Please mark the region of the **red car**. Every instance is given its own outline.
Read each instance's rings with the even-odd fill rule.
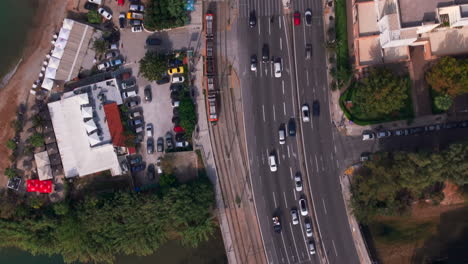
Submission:
[[[118,6],[123,6],[124,4],[124,0],[118,0]]]
[[[301,24],[300,13],[296,11],[294,14],[294,25],[297,26]]]

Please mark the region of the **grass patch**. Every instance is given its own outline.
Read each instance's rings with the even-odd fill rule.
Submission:
[[[432,114],[436,115],[437,114],[441,114],[446,112],[442,110],[437,107],[435,103],[435,98],[444,94],[439,92],[438,92],[431,88],[429,88],[430,97],[431,101],[431,108]]]
[[[347,33],[347,25],[346,4],[346,0],[335,0],[335,17],[336,39],[336,50],[337,60],[336,78],[340,87],[350,79],[351,75],[351,66],[349,62],[348,44]]]
[[[372,235],[375,240],[379,243],[390,245],[399,245],[418,242],[419,241],[423,241],[431,236],[436,225],[435,223],[429,221],[423,222],[416,222],[409,219],[399,219],[397,220],[381,220],[373,221],[369,226]]]

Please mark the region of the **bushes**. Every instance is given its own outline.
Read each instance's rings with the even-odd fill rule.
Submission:
[[[87,14],[87,19],[89,23],[94,24],[100,24],[102,20],[102,18],[100,14],[95,10],[90,10]]]
[[[191,98],[188,91],[186,91],[181,95],[180,102],[179,110],[180,120],[180,126],[185,129],[185,133],[187,140],[190,140],[193,132],[197,123],[197,120],[195,106],[192,99]]]
[[[338,84],[337,84],[339,89],[344,85],[350,80],[352,71],[351,70],[351,66],[349,60],[347,30],[346,2],[345,0],[335,0],[335,14],[336,18],[335,22],[336,34],[336,43],[334,47],[336,51],[337,59],[337,65],[335,73],[333,77],[337,80]]]
[[[167,58],[165,55],[152,52],[148,52],[144,55],[146,56],[140,60],[140,71],[145,78],[150,81],[153,81],[160,80],[166,72],[167,70],[167,64],[166,62]]]
[[[187,23],[188,19],[188,14],[185,8],[186,1],[168,0],[150,0],[147,4],[145,9],[144,24],[147,29],[152,30],[159,30],[173,28],[183,26]]]
[[[45,142],[44,137],[43,135],[39,133],[34,133],[29,139],[30,142],[32,146],[36,147],[40,147],[44,145]]]

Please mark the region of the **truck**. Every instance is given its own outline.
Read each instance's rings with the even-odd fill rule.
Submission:
[[[143,20],[143,14],[141,13],[131,12],[127,12],[127,19],[136,19]]]

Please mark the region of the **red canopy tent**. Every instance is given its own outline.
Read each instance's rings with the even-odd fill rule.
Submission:
[[[32,192],[47,193],[51,193],[52,191],[52,181],[50,180],[41,181],[37,179],[29,179],[31,180],[27,180],[27,192]]]
[[[175,126],[173,130],[174,130],[174,132],[178,133],[185,132],[185,130],[180,126]]]

